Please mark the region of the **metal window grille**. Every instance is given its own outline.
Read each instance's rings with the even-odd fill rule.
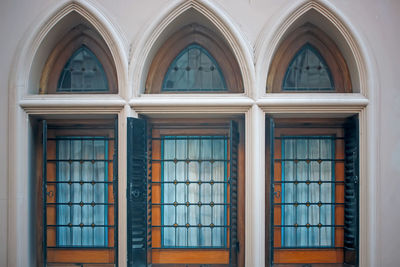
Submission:
[[[43,224],[43,239],[44,267],[49,263],[47,256],[49,250],[56,251],[60,249],[113,249],[116,260],[118,241],[117,237],[118,211],[116,202],[118,198],[117,159],[117,138],[112,138],[105,136],[64,136],[48,137],[48,127],[46,121],[43,121]],[[113,154],[109,156],[110,146],[110,141],[114,142]],[[113,177],[109,177],[111,165]],[[111,213],[114,219],[108,219]],[[54,130],[58,127],[49,127]],[[73,258],[68,262],[74,262]],[[114,134],[117,135],[116,127]]]
[[[335,155],[335,141],[342,138],[331,136],[282,136],[280,137],[275,137],[275,142],[280,143],[281,154],[281,158],[273,158],[272,161],[281,165],[281,175],[276,175],[276,171],[272,183],[272,216],[281,216],[280,224],[276,224],[277,220],[273,220],[273,233],[277,230],[281,232],[281,245],[272,247],[275,249],[304,248],[335,248],[334,238],[335,234],[335,229],[343,228],[344,225],[335,224],[335,207],[341,206],[345,203],[335,202],[335,185],[340,184],[344,184],[344,181],[335,181],[335,162],[344,162],[344,159],[337,159]],[[330,151],[321,152],[322,147],[321,142],[329,144],[324,148]],[[302,142],[302,153],[298,153],[296,149]],[[322,172],[323,165],[325,165],[325,176]],[[290,150],[289,145],[291,149],[290,155],[284,155]],[[325,237],[324,241],[321,240],[324,232],[325,232]],[[310,150],[314,150],[313,154]]]
[[[228,165],[230,161],[228,154],[228,143],[229,137],[225,136],[164,136],[160,138],[152,138],[161,140],[162,154],[160,159],[152,159],[152,162],[160,162],[162,167],[161,176],[161,181],[152,181],[152,183],[161,185],[162,203],[152,203],[153,206],[161,206],[162,215],[161,224],[152,226],[161,228],[162,248],[223,248],[227,246],[228,215],[230,204],[228,197],[228,189],[230,181],[228,179]]]

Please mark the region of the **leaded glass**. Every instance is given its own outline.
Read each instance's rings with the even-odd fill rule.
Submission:
[[[334,209],[335,205],[334,192],[334,165],[335,161],[334,156],[334,138],[326,136],[286,136],[281,138],[282,146],[282,183],[282,219],[282,247],[329,247],[333,246],[334,234]]]
[[[108,185],[107,181],[108,177],[108,141],[102,137],[60,137],[56,139],[57,151],[57,182],[56,180],[57,189],[56,193],[57,199],[56,205],[57,209],[57,246],[107,246],[108,242],[107,212],[108,206]]]
[[[223,77],[222,72],[215,59],[202,47],[196,44],[192,44],[187,47],[177,56],[169,67],[162,85],[162,91],[226,91],[227,89],[224,77]]]
[[[86,46],[82,46],[76,51],[74,53],[65,65],[63,70],[58,81],[57,90],[59,92],[74,92],[97,91],[108,91],[109,89],[106,75],[102,65],[93,53]]]
[[[329,69],[324,59],[316,49],[309,44],[305,44],[294,57],[290,63],[285,75],[283,82],[283,91],[327,91],[334,90],[334,83]]]
[[[162,224],[162,247],[204,247],[216,248],[226,247],[228,222],[227,220],[229,203],[227,198],[228,186],[227,174],[228,170],[228,153],[227,149],[228,143],[227,137],[223,136],[164,136],[162,140]]]

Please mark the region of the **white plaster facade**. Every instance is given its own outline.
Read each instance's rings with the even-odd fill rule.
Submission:
[[[153,116],[213,116],[227,114],[245,114],[246,131],[246,217],[245,258],[246,266],[265,266],[265,173],[264,169],[265,139],[265,114],[274,114],[333,117],[354,114],[360,114],[360,204],[360,266],[400,266],[400,237],[398,233],[400,197],[398,191],[400,187],[400,91],[398,83],[400,55],[398,51],[400,18],[400,2],[395,0],[334,0],[307,1],[301,0],[168,0],[132,1],[83,0],[79,1],[23,0],[2,0],[0,4],[1,61],[0,70],[0,156],[0,266],[35,266],[35,227],[30,223],[36,220],[32,203],[31,145],[29,117],[35,115],[44,116],[52,114],[117,114],[119,119],[119,266],[126,266],[126,200],[125,196],[126,174],[126,117],[141,114]],[[182,25],[193,20],[217,30],[232,49],[241,69],[244,83],[244,93],[235,95],[142,95],[147,72],[153,56],[165,39]],[[307,21],[316,23],[335,41],[345,57],[351,73],[354,94],[296,94],[274,95],[264,93],[267,75],[272,57],[280,42],[290,30]],[[83,18],[101,34],[111,51],[116,65],[119,88],[119,95],[36,95],[42,68],[52,47],[64,31]]]

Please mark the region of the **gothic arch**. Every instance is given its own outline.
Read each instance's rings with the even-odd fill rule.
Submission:
[[[55,45],[62,37],[69,30],[81,23],[91,28],[103,39],[110,51],[115,65],[119,87],[123,89],[125,82],[125,71],[127,68],[125,52],[125,43],[120,32],[97,7],[93,6],[86,1],[76,0],[55,6],[53,11],[48,13],[45,19],[37,23],[32,23],[32,28],[26,36],[21,40],[17,54],[14,60],[14,66],[12,74],[10,87],[18,86],[21,90],[19,98],[25,94],[38,94],[41,73],[48,57]]]
[[[189,0],[170,4],[167,8],[162,8],[163,12],[156,18],[152,18],[153,22],[141,35],[137,42],[134,43],[135,49],[130,58],[130,62],[135,62],[135,64],[130,64],[129,75],[133,90],[133,95],[138,95],[144,92],[147,75],[149,68],[154,57],[158,50],[165,41],[184,24],[197,23],[214,31],[223,39],[231,50],[238,63],[242,76],[245,93],[249,94],[254,80],[253,76],[254,70],[251,53],[252,49],[247,41],[240,32],[238,28],[226,14],[218,7],[214,4],[207,1],[199,0]]]
[[[287,7],[284,14],[278,14],[271,23],[267,23],[259,35],[255,45],[255,49],[257,84],[260,90],[265,90],[265,86],[271,62],[282,41],[294,30],[307,23],[318,25],[324,33],[334,40],[342,54],[349,68],[352,84],[353,92],[360,93],[366,96],[368,91],[367,76],[367,67],[365,61],[365,53],[357,41],[355,37],[357,37],[350,29],[349,23],[337,15],[332,11],[333,7],[321,3],[316,1],[301,2]]]

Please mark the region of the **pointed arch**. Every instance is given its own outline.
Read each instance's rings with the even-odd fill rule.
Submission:
[[[222,40],[213,32],[207,28],[196,24],[191,24],[182,28],[173,34],[162,46],[157,53],[153,60],[147,77],[146,86],[146,93],[157,93],[170,91],[181,92],[228,92],[235,93],[242,92],[243,88],[242,78],[238,64],[230,50]],[[213,64],[211,73],[220,73],[222,80],[226,81],[226,86],[219,88],[201,88],[204,90],[198,90],[199,88],[190,88],[189,84],[186,85],[187,88],[175,88],[175,90],[164,90],[163,85],[164,78],[171,72],[168,71],[169,67],[180,54],[185,49],[192,45],[200,47],[209,53],[211,57],[215,59],[215,63]],[[185,70],[184,74],[190,74],[190,66],[188,65],[183,68],[189,68]],[[218,74],[208,78],[218,77]],[[214,68],[219,65],[221,69]],[[215,90],[208,90],[210,89],[217,89]]]
[[[303,80],[303,85],[296,89],[289,89],[289,91],[304,92],[316,91],[321,92],[344,92],[348,93],[352,92],[351,81],[347,65],[345,60],[333,40],[328,37],[322,30],[311,24],[306,24],[294,30],[282,41],[273,58],[269,71],[267,79],[267,92],[284,92],[287,74],[290,69],[293,60],[305,46],[311,47],[317,55],[320,55],[323,62],[327,64],[325,69],[320,64],[319,69],[314,71],[314,77],[318,74],[320,79],[322,74],[328,74],[328,79],[329,84],[319,88],[314,85],[307,88]],[[312,78],[308,75],[314,69],[310,64],[306,64],[304,71],[302,76]]]
[[[138,95],[144,93],[147,76],[152,61],[162,44],[175,32],[182,26],[178,25],[196,23],[212,29],[225,43],[234,56],[237,62],[243,82],[244,92],[248,94],[254,80],[254,66],[252,63],[252,48],[249,42],[240,31],[238,26],[234,24],[230,18],[218,7],[212,2],[200,0],[193,0],[185,1],[181,0],[176,2],[170,3],[165,7],[161,8],[164,12],[157,17],[152,19],[152,23],[140,35],[136,42],[131,45],[136,48],[130,57],[130,62],[134,61],[136,64],[130,64],[130,80],[133,84],[134,95]],[[186,14],[195,14],[188,21]]]
[[[56,93],[86,93],[90,92],[105,93],[118,93],[118,87],[115,66],[111,53],[104,41],[94,30],[82,24],[79,24],[64,35],[50,54],[43,69],[40,82],[39,94]],[[87,60],[71,66],[67,73],[73,73],[73,75],[68,75],[70,81],[76,85],[69,84],[69,90],[65,87],[60,87],[59,81],[66,72],[65,68],[70,62],[77,52],[82,50],[84,47],[88,54],[92,56],[92,63]],[[103,80],[107,81],[104,85],[99,87]],[[86,85],[81,84],[85,81]]]
[[[169,66],[166,74],[163,80],[161,91],[226,91],[227,88],[224,76],[218,63],[212,55],[202,46],[195,44],[190,44],[176,56],[172,63]]]
[[[359,92],[367,96],[367,85],[368,81],[366,71],[365,53],[356,40],[354,32],[348,20],[344,18],[337,9],[326,1],[322,1],[305,1],[294,3],[290,3],[286,8],[282,8],[283,12],[277,14],[266,24],[260,33],[255,45],[255,54],[257,70],[257,84],[265,87],[267,76],[272,66],[272,61],[278,49],[283,41],[297,28],[305,24],[310,23],[318,26],[323,33],[333,40],[347,63],[352,84],[353,92]]]
[[[110,21],[97,7],[93,6],[90,2],[78,0],[74,0],[66,3],[57,3],[53,6],[53,10],[45,14],[39,22],[33,23],[26,36],[20,41],[14,61],[14,70],[12,73],[11,81],[19,86],[22,90],[19,97],[25,94],[37,94],[40,86],[41,75],[47,59],[56,43],[61,39],[62,35],[82,22],[94,32],[102,39],[110,53],[111,60],[115,66],[116,77],[118,85],[122,88],[125,83],[126,77],[125,69],[127,69],[127,65],[125,53],[127,45],[125,39],[116,25],[113,25]]]

